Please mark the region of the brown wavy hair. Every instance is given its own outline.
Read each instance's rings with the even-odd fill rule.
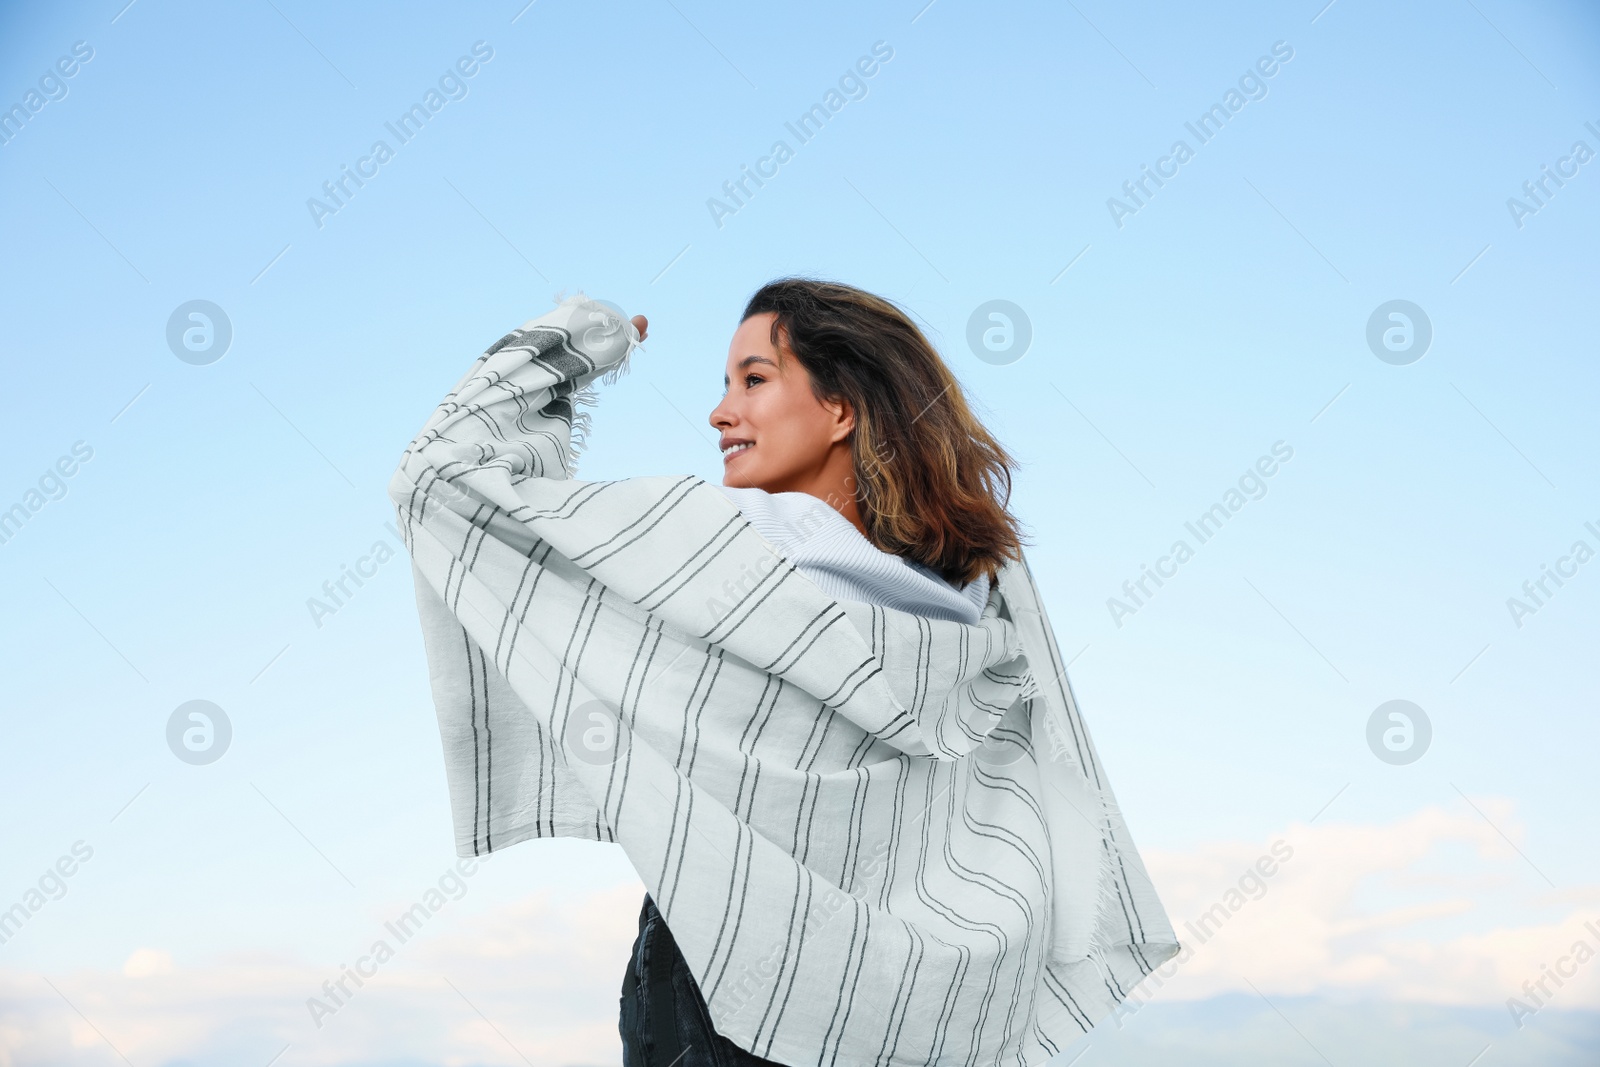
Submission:
[[[896,303],[845,284],[791,276],[764,284],[748,301],[740,322],[760,313],[776,313],[770,338],[781,359],[791,355],[808,371],[814,395],[822,402],[848,401],[856,418],[851,436],[856,502],[870,541],[880,549],[921,563],[951,582],[965,584],[986,573],[993,582],[1005,561],[1020,559],[1024,536],[1008,508],[1015,461],[972,413],[959,382],[918,327]]]

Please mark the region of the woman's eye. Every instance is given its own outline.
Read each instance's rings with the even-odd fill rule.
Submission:
[[[744,380],[747,388],[765,380],[759,375],[751,373],[746,375]]]

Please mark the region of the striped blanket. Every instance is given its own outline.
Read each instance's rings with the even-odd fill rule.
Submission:
[[[706,999],[718,1031],[757,1055],[792,1065],[1035,1064],[1060,1051],[1111,1011],[1149,971],[1178,953],[1177,940],[1128,831],[1077,707],[1040,597],[1026,562],[1003,568],[976,626],[826,596],[755,532],[724,493],[694,475],[583,482],[572,477],[597,379],[614,379],[640,338],[609,306],[578,294],[495,342],[471,366],[406,450],[389,488],[411,557],[460,855],[482,855],[537,837],[566,836],[620,844],[661,910]]]

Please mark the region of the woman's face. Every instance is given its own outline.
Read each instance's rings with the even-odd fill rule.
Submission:
[[[841,468],[848,472],[850,462],[848,437],[855,424],[847,402],[822,403],[813,394],[809,374],[792,354],[783,359],[769,338],[775,312],[753,315],[740,324],[731,341],[725,369],[725,396],[709,416],[710,424],[721,433],[725,486],[761,488],[769,492],[814,492],[817,487],[835,480]]]

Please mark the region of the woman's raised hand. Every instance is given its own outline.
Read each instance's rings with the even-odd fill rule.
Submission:
[[[647,332],[648,321],[646,317],[642,315],[637,315],[632,317],[631,321],[638,331],[641,342],[645,339]]]

